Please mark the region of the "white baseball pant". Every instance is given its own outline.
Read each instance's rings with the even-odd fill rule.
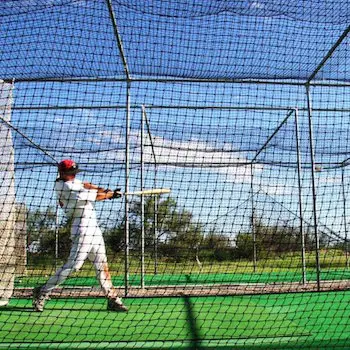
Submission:
[[[52,276],[42,288],[42,293],[49,293],[60,284],[65,281],[68,276],[73,272],[78,271],[83,265],[86,259],[89,259],[94,265],[96,276],[105,295],[109,298],[116,298],[117,296],[111,280],[111,276],[109,272],[106,253],[105,245],[102,233],[95,218],[77,218],[73,220],[71,231],[72,246],[68,260],[56,273],[54,276]]]

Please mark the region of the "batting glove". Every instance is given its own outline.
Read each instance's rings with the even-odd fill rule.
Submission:
[[[113,199],[122,197],[121,188],[118,188],[113,191],[114,192],[112,197],[110,198]]]

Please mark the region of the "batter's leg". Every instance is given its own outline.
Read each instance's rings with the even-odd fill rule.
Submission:
[[[88,256],[89,252],[91,248],[91,242],[86,241],[86,238],[79,236],[77,236],[73,239],[71,251],[69,257],[67,261],[47,282],[44,286],[35,288],[33,292],[33,306],[36,311],[43,311],[45,303],[53,289],[55,288],[67,279],[67,278],[73,271],[77,271],[81,268]]]
[[[96,276],[99,282],[103,292],[108,300],[108,304],[107,308],[112,311],[120,311],[125,312],[129,310],[123,305],[121,298],[118,297],[117,292],[112,282],[111,276],[108,265],[106,251],[104,241],[101,233],[100,239],[96,237],[95,240],[94,245],[88,256],[89,260],[92,261],[96,272]]]

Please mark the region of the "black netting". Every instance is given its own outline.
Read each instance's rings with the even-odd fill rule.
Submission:
[[[0,1],[0,321],[0,348],[33,349],[116,349],[120,348],[181,349],[347,349],[349,345],[349,167],[350,161],[348,40],[350,8],[347,1],[153,1],[81,0],[35,1]]]
[[[294,4],[283,1],[265,1],[223,2],[209,1],[202,3],[156,1],[152,2],[112,2],[115,17],[110,17],[106,1],[55,1],[50,3],[38,1],[2,1],[1,6],[3,33],[0,44],[4,47],[1,56],[0,77],[8,79],[26,79],[74,77],[124,77],[123,61],[120,57],[113,24],[117,26],[130,74],[138,76],[221,79],[289,79],[306,80],[312,75],[329,51],[347,29],[349,20],[349,8],[347,2],[337,1],[325,1],[319,2],[299,1]],[[347,58],[348,54],[347,37],[337,45],[337,50],[315,77],[318,79],[348,80]],[[342,66],[342,70],[334,69],[333,65]]]

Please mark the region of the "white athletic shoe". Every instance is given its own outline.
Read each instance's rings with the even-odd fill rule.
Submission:
[[[0,299],[0,307],[7,306],[9,304],[9,300],[7,299]]]
[[[34,310],[38,312],[42,312],[44,310],[45,302],[49,298],[48,294],[46,294],[42,293],[41,288],[40,286],[33,289],[33,304]]]
[[[108,298],[107,309],[107,310],[111,311],[120,312],[128,312],[128,308],[124,305],[123,304],[119,298]]]

